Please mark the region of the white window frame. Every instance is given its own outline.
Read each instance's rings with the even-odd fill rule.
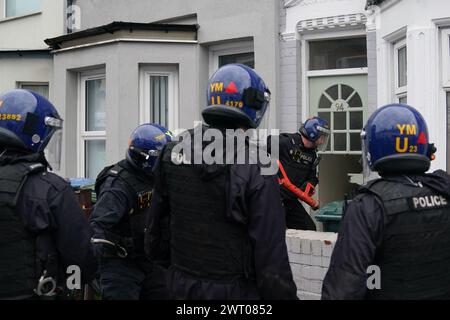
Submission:
[[[450,88],[450,28],[446,29],[442,29],[442,63],[443,69],[442,67],[443,72],[442,77],[443,77],[442,82],[443,80],[443,87]]]
[[[78,157],[78,164],[77,169],[79,177],[85,177],[86,173],[85,142],[91,140],[106,140],[106,131],[86,131],[86,82],[92,80],[106,79],[106,73],[103,71],[94,71],[90,72],[79,74],[78,111],[78,123],[77,127],[78,137],[77,141]]]
[[[315,70],[309,71],[309,54],[310,50],[309,45],[309,41],[322,40],[332,40],[342,38],[360,37],[367,36],[365,29],[359,30],[343,30],[320,33],[315,33],[305,34],[301,36],[301,67],[303,71],[302,74],[302,105],[308,107],[302,108],[302,119],[307,119],[309,116],[309,107],[310,103],[309,90],[309,77],[330,76],[347,75],[364,74],[368,74],[368,67],[360,68],[341,69],[323,70]]]
[[[350,107],[346,110],[342,111],[338,111],[326,109],[318,109],[318,113],[323,112],[330,112],[330,128],[333,128],[332,133],[330,136],[329,142],[330,146],[334,146],[334,133],[346,133],[346,151],[335,151],[337,150],[319,152],[320,154],[335,155],[358,155],[362,154],[362,151],[356,151],[350,150],[350,141],[351,143],[350,134],[360,133],[362,131],[359,129],[350,129],[350,113],[359,111],[363,113],[363,120],[364,118],[364,107]],[[348,129],[334,129],[334,117],[335,113],[339,113],[344,111],[346,114],[346,124],[348,127]],[[356,94],[358,92],[355,90]],[[349,96],[352,97],[353,95]]]
[[[322,35],[305,35],[302,40],[302,48],[304,48],[304,52],[301,54],[305,54],[304,65],[306,72],[307,79],[311,77],[328,76],[351,75],[362,74],[368,74],[368,67],[347,68],[341,69],[333,69],[313,70],[309,70],[310,50],[310,42],[317,41],[321,41],[334,40],[356,38],[367,37],[367,34],[362,32],[347,32],[343,31],[343,32],[330,33]]]
[[[450,70],[449,72],[450,66],[450,29],[446,24],[445,28],[441,29],[441,44],[442,78],[442,92],[441,97],[442,96],[441,100],[446,110],[446,124],[445,128],[446,148],[447,152],[445,153],[446,161],[445,165],[447,166],[446,171],[450,170],[450,169],[447,165],[449,161],[448,156],[448,151],[450,147],[450,142],[448,139],[448,113],[447,96],[450,92]]]
[[[393,46],[393,52],[394,68],[393,72],[394,78],[394,100],[398,101],[399,103],[401,98],[407,97],[407,93],[408,77],[407,80],[407,84],[404,86],[400,87],[399,84],[399,51],[405,47],[408,53],[406,38],[401,40],[394,43]]]
[[[150,86],[150,76],[168,76],[168,104],[169,108],[168,113],[168,130],[176,130],[179,126],[179,79],[177,66],[169,65],[152,66],[146,65],[148,66],[142,66],[140,70],[140,91],[139,98],[140,102],[139,109],[139,120],[140,124],[148,123],[152,122],[150,106],[151,99]]]
[[[407,98],[408,97],[406,92],[404,93],[403,93],[396,95],[396,102],[401,103],[401,101],[403,98]]]
[[[50,96],[50,86],[49,82],[44,82],[46,81],[41,82],[31,81],[18,81],[17,84],[17,88],[19,89],[23,89],[23,86],[47,86],[49,91],[49,98]]]
[[[221,56],[238,54],[247,53],[254,53],[254,46],[253,41],[238,41],[229,43],[211,46],[209,53],[209,75],[212,76],[214,72],[218,69],[219,65],[219,57]],[[256,67],[256,60],[255,62],[255,69]]]
[[[1,18],[6,20],[19,18],[37,14],[37,13],[41,13],[42,11],[43,4],[41,0],[41,9],[36,11],[31,11],[20,15],[14,16],[7,16],[7,10],[6,12],[7,6],[7,0],[0,0],[1,1],[3,1],[3,15]]]

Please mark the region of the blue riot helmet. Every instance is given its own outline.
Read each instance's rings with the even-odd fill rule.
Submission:
[[[11,90],[0,95],[0,147],[7,149],[10,148],[24,150],[31,152],[43,152],[46,148],[51,140],[53,145],[50,155],[56,159],[60,158],[61,152],[61,139],[52,139],[56,132],[61,135],[63,122],[56,109],[46,98],[34,92],[26,90]],[[55,164],[57,163],[48,159]],[[51,154],[55,152],[59,154]]]
[[[330,129],[327,121],[318,117],[313,117],[307,120],[306,120],[299,130],[300,134],[313,143],[315,147],[318,151],[325,151],[328,145],[330,134]]]
[[[129,145],[126,156],[127,161],[138,168],[147,171],[152,171],[157,159],[166,143],[170,142],[172,138],[172,133],[167,129],[157,124],[143,124],[135,129],[130,138]]]
[[[212,126],[228,128],[257,128],[260,124],[268,107],[271,94],[261,77],[252,69],[241,64],[229,64],[218,69],[210,79],[207,91],[207,107],[203,110],[202,115],[206,123]]]
[[[430,160],[434,158],[434,154],[436,151],[435,145],[429,143],[429,138],[427,126],[425,120],[417,110],[410,106],[402,104],[390,104],[376,110],[369,119],[361,134],[363,153],[363,159],[366,176],[369,170],[379,172],[380,174],[401,173],[425,173],[430,167]]]

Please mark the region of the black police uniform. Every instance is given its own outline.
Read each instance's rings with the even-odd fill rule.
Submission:
[[[147,241],[149,254],[156,256],[155,251],[165,256],[170,255],[171,262],[168,278],[168,286],[173,298],[178,299],[271,299],[296,299],[296,287],[293,280],[288,258],[285,240],[285,220],[275,176],[261,176],[259,165],[243,164],[239,165],[175,164],[171,160],[183,157],[181,153],[171,152],[178,142],[172,142],[167,144],[155,168],[155,194],[153,200]],[[163,219],[170,219],[170,246],[160,244],[166,241]],[[190,133],[193,137],[193,129]]]
[[[161,267],[152,263],[145,257],[144,246],[145,214],[148,214],[153,186],[153,178],[124,160],[115,165],[105,168],[99,175],[96,182],[96,190],[98,199],[90,219],[96,239],[105,239],[118,245],[127,251],[127,256],[123,257],[116,247],[105,245],[97,245],[100,258],[100,280],[103,299],[137,300],[142,299],[168,299],[165,277],[165,270]]]
[[[323,299],[450,299],[450,177],[443,171],[437,171],[433,174],[385,176],[381,179],[370,182],[361,188],[358,195],[350,202],[345,212],[338,238],[331,260],[330,267],[323,284]],[[369,276],[373,275],[373,271],[366,271],[371,264],[380,267],[381,290],[374,289],[368,290],[366,282]]]
[[[18,152],[7,152],[0,159],[0,299],[29,299],[37,298],[33,290],[37,288],[39,278],[47,271],[46,276],[59,279],[58,284],[61,288],[56,291],[62,295],[66,288],[64,276],[71,275],[66,273],[69,266],[75,265],[80,267],[82,280],[86,282],[91,280],[95,274],[97,266],[90,241],[92,233],[87,220],[83,214],[68,183],[54,174],[47,171],[47,162],[42,154],[25,154]]]
[[[316,170],[319,160],[315,149],[306,148],[303,144],[300,133],[296,133],[290,134],[284,133],[279,135],[279,159],[289,179],[294,185],[302,190],[306,189],[308,182],[315,187],[318,183],[317,170]],[[280,190],[283,204],[286,214],[286,224],[288,229],[308,230],[312,230],[316,231],[316,225],[301,203],[295,195],[284,187],[280,185]],[[269,137],[267,145],[269,153],[271,152],[271,137]]]

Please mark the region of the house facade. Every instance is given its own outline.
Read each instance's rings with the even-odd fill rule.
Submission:
[[[362,181],[360,132],[370,113],[376,106],[376,75],[370,70],[376,70],[376,48],[373,41],[375,36],[367,32],[366,26],[367,18],[365,12],[366,2],[361,0],[294,0],[284,2],[281,13],[284,17],[284,24],[280,24],[280,53],[281,59],[280,74],[281,97],[279,108],[281,114],[282,130],[287,131],[298,130],[299,123],[311,116],[319,116],[329,121],[332,132],[329,147],[322,157],[319,167],[320,182],[318,195],[322,206],[333,201],[340,201]]]
[[[257,0],[219,2],[197,0],[143,1],[98,0],[94,1],[66,0],[0,0],[0,91],[16,88],[28,88],[49,96],[58,108],[65,121],[62,167],[60,173],[66,177],[95,177],[102,167],[123,158],[131,131],[142,122],[157,122],[171,129],[190,128],[201,119],[201,110],[205,103],[208,78],[218,67],[231,62],[244,63],[254,68],[265,80],[273,95],[269,111],[269,128],[279,128],[281,132],[295,132],[306,118],[317,115],[329,120],[332,131],[330,146],[322,156],[319,171],[321,181],[318,194],[322,206],[333,201],[340,201],[362,182],[360,130],[376,107],[393,102],[405,102],[417,108],[426,118],[430,133],[430,139],[438,148],[437,158],[432,165],[432,169],[449,169],[450,153],[448,146],[450,133],[450,2],[443,0]]]
[[[62,34],[47,41],[52,50],[53,58],[55,93],[52,99],[60,109],[65,120],[65,131],[62,174],[69,177],[84,177],[94,178],[103,166],[113,163],[124,157],[130,133],[140,123],[157,122],[171,129],[192,128],[195,121],[201,120],[201,108],[206,104],[206,89],[209,77],[219,66],[234,62],[244,63],[256,69],[273,93],[270,109],[270,126],[275,129],[280,124],[277,110],[278,90],[279,2],[270,0],[228,1],[168,1],[133,1],[99,0],[95,1],[70,1],[71,8],[76,8],[80,18],[79,29],[72,33]]]
[[[16,88],[30,89],[49,97],[53,91],[53,58],[48,47],[43,40],[61,34],[64,30],[64,0],[0,0],[0,92]]]
[[[280,61],[281,97],[279,106],[282,129],[292,131],[296,129],[296,125],[309,116],[318,115],[329,120],[332,131],[330,146],[322,156],[319,171],[321,181],[319,195],[321,204],[341,200],[362,181],[360,130],[376,107],[395,102],[407,103],[418,109],[424,116],[428,124],[431,142],[435,143],[438,149],[436,160],[432,162],[432,169],[449,169],[450,157],[447,145],[449,137],[448,123],[450,94],[449,81],[449,32],[450,2],[442,0],[425,1],[419,0],[285,0],[280,11]]]
[[[427,121],[431,142],[436,144],[438,151],[432,165],[432,169],[450,170],[449,140],[450,134],[448,117],[450,113],[450,18],[450,2],[443,0],[422,1],[418,0],[406,1],[388,1],[379,1],[379,17],[375,20],[377,51],[377,98],[380,105],[393,101],[406,102],[419,110]]]

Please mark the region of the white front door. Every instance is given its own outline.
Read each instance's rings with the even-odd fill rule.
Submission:
[[[367,119],[368,100],[367,74],[353,75],[309,77],[309,87],[310,115],[321,117],[329,122],[331,131],[330,142],[327,151],[322,154],[322,158],[319,168],[320,191],[319,196],[321,206],[333,201],[340,201],[358,185],[352,182],[359,181],[362,170],[361,161],[361,151],[360,132]]]

